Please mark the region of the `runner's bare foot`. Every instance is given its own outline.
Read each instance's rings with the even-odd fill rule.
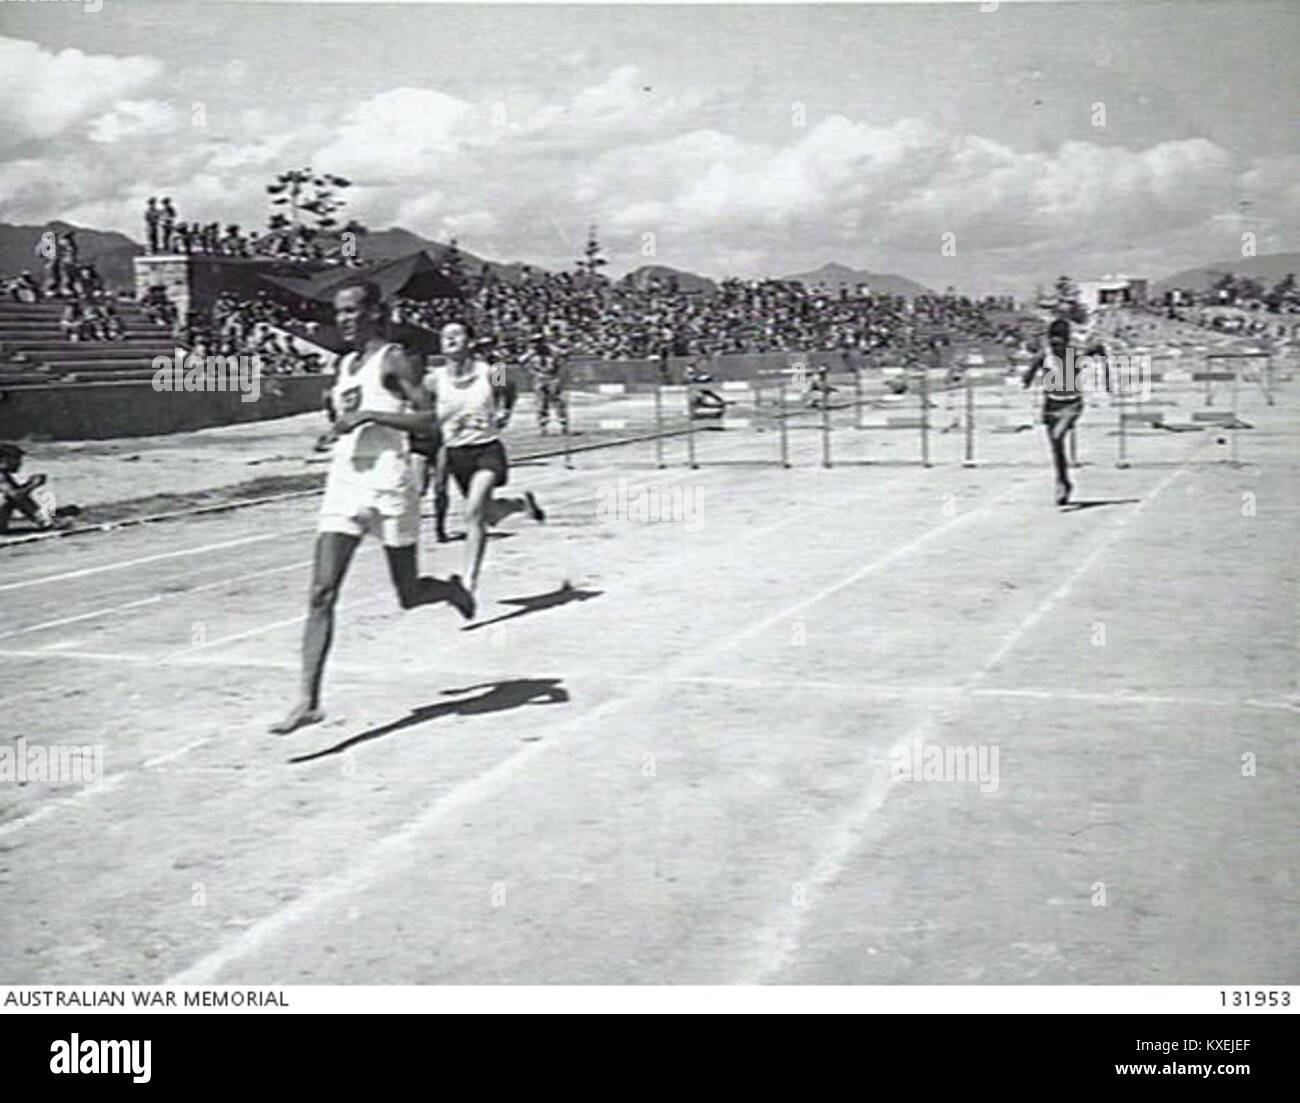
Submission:
[[[448,600],[461,614],[464,619],[472,619],[476,610],[476,601],[474,595],[466,587],[460,575],[454,573],[450,578],[449,585],[451,589]]]
[[[320,722],[324,719],[323,711],[304,702],[299,704],[282,720],[270,726],[268,730],[273,734],[283,735],[288,734],[299,728]]]

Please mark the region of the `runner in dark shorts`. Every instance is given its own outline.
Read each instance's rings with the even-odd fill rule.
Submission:
[[[508,462],[499,434],[509,422],[515,401],[515,389],[502,368],[475,357],[470,349],[471,330],[467,323],[455,322],[442,326],[440,338],[444,362],[426,376],[425,387],[431,394],[444,447],[441,471],[455,480],[465,499],[466,539],[465,575],[471,594],[476,589],[486,546],[486,530],[513,512],[526,512],[534,521],[543,522],[545,514],[530,491],[519,497],[497,497],[494,492],[508,482]]]
[[[1056,479],[1055,501],[1058,506],[1067,504],[1073,488],[1068,476],[1067,438],[1083,412],[1084,399],[1073,370],[1073,359],[1069,356],[1071,331],[1066,309],[1062,305],[1048,328],[1047,341],[1049,351],[1038,353],[1021,380],[1027,389],[1042,372],[1044,400],[1042,420],[1046,430]]]
[[[495,475],[494,489],[506,486],[509,479],[507,458],[503,445],[498,439],[487,443],[446,448],[446,461],[449,476],[454,479],[462,494],[467,496],[474,474],[480,470],[490,471]]]

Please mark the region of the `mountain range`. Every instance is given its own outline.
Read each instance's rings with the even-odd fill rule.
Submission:
[[[935,294],[930,288],[907,278],[898,275],[853,269],[839,263],[831,262],[811,271],[780,277],[787,281],[802,283],[807,289],[820,288],[836,295],[841,288],[853,289],[862,284],[868,285],[873,293],[910,296]]]
[[[661,265],[644,265],[623,276],[617,283],[623,286],[641,288],[656,280],[666,285],[675,280],[679,289],[687,293],[700,292],[707,294],[714,292],[717,288],[717,283],[707,277]]]
[[[1158,294],[1174,287],[1191,290],[1208,290],[1218,278],[1227,273],[1254,278],[1268,291],[1289,273],[1294,273],[1300,279],[1300,252],[1268,254],[1250,258],[1243,258],[1184,270],[1158,280],[1152,284],[1152,289]]]

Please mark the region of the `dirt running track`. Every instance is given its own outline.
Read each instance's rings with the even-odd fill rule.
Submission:
[[[327,684],[328,722],[281,739],[265,733],[292,695],[316,499],[6,549],[0,589],[5,744],[100,744],[106,778],[100,785],[0,785],[0,983],[1297,983],[1300,865],[1297,658],[1300,426],[1291,394],[1240,438],[1243,466],[1225,465],[1212,433],[1152,434],[1132,442],[1142,464],[1120,472],[1100,425],[1084,436],[1083,509],[1055,510],[1039,432],[989,438],[986,467],[961,468],[955,438],[936,439],[937,466],[820,466],[815,436],[795,439],[792,471],[738,464],[655,470],[647,446],[515,470],[553,512],[545,527],[512,518],[490,548],[479,621],[467,628],[446,606],[399,612],[377,550],[368,544],[346,586]],[[950,745],[997,753],[996,785],[903,779],[892,766],[913,751]],[[703,434],[703,459],[745,459],[762,433]],[[610,515],[610,501],[642,501],[651,488],[678,513],[657,523]],[[852,430],[837,434],[838,459],[910,450]],[[460,545],[437,547],[425,532],[423,559],[439,576],[459,567]]]

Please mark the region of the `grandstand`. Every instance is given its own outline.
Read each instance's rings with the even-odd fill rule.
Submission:
[[[151,360],[156,355],[172,355],[176,349],[169,333],[150,320],[139,305],[128,300],[113,303],[124,328],[121,340],[68,342],[59,323],[67,303],[58,299],[27,303],[0,300],[0,388],[34,384],[146,380],[152,377]]]

